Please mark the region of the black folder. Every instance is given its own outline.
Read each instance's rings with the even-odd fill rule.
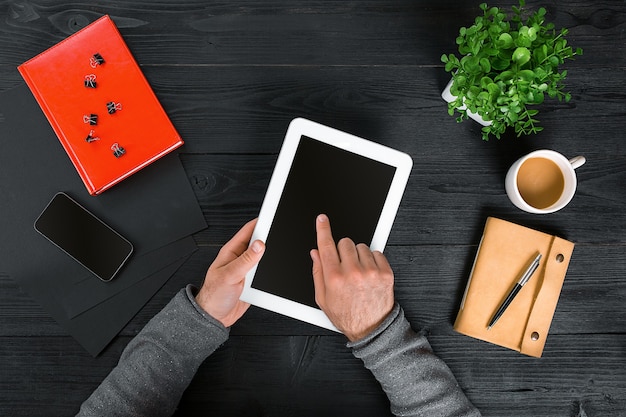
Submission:
[[[178,155],[171,154],[156,162],[99,196],[89,195],[44,115],[26,85],[21,85],[0,94],[0,231],[0,271],[7,273],[47,310],[51,316],[94,356],[100,352],[180,266],[196,248],[191,235],[207,226]],[[132,242],[136,251],[120,274],[109,283],[102,282],[36,232],[32,224],[57,191],[64,191]]]

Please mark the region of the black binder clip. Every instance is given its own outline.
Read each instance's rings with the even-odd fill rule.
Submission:
[[[118,143],[114,143],[111,147],[112,152],[113,150],[113,155],[117,158],[118,158],[125,154],[126,152],[124,148],[120,146],[119,145]]]
[[[84,79],[84,86],[87,88],[93,88],[95,89],[97,84],[96,81],[96,75],[94,74],[88,74],[90,75],[86,75]]]
[[[105,105],[107,106],[107,110],[109,114],[113,114],[117,111],[122,110],[122,105],[121,103],[109,102]]]
[[[88,115],[84,115],[83,117],[83,121],[85,124],[96,125],[97,125],[98,118],[97,114],[90,114]]]
[[[96,68],[96,67],[105,63],[105,61],[102,56],[98,53],[95,53],[90,59],[90,65],[92,68]]]
[[[86,138],[85,139],[87,143],[91,143],[95,141],[100,140],[100,138],[94,136],[95,131],[94,130],[90,130],[90,131]]]

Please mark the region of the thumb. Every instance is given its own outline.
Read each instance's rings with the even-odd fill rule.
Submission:
[[[232,283],[237,283],[243,279],[248,271],[252,269],[260,260],[265,250],[265,245],[261,240],[256,240],[238,257],[225,266],[224,269],[228,281]]]

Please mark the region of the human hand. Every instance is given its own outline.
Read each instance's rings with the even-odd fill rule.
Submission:
[[[327,215],[319,215],[316,220],[317,242],[318,248],[311,251],[316,302],[329,318],[332,323],[352,341],[360,340],[380,325],[393,308],[394,302],[393,284],[394,280],[393,272],[385,256],[379,251],[372,252],[367,245],[360,243],[356,245],[348,238],[343,238],[336,246],[333,238],[329,221]]]
[[[232,326],[247,310],[250,305],[238,299],[243,290],[246,273],[260,261],[265,249],[264,243],[259,240],[255,241],[248,247],[257,219],[249,222],[240,229],[231,240],[224,245],[207,271],[203,285],[196,297],[196,301],[206,312],[219,321],[226,327]]]

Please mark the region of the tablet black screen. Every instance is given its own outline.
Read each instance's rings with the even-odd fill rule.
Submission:
[[[346,236],[358,243],[370,244],[395,173],[395,167],[346,151],[302,135],[266,241],[266,250],[256,272],[251,287],[316,308],[312,271],[312,263],[309,252],[316,247],[315,218],[323,212],[329,216],[335,242]]]

